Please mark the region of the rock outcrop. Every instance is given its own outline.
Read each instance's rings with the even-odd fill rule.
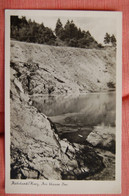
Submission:
[[[71,144],[66,140],[60,140],[51,127],[50,122],[41,114],[34,108],[29,106],[25,104],[23,105],[19,102],[13,104],[11,101],[11,178],[34,179],[57,179],[55,180],[64,179],[81,179],[82,175],[86,176],[96,172],[104,167],[102,160],[92,148],[84,146],[79,145],[77,149],[76,145]]]
[[[20,79],[25,81],[22,83],[30,95],[54,94],[59,95],[68,93],[93,92],[106,91],[110,90],[115,89],[115,82],[116,84],[115,74],[116,66],[115,68],[116,56],[116,52],[114,48],[94,49],[87,49],[64,47],[60,47],[44,45],[15,41],[11,41],[11,62],[16,64],[20,72],[22,71],[26,72],[25,78],[24,79],[22,74]]]

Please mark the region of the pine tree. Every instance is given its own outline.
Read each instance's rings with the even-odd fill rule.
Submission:
[[[61,31],[63,30],[63,26],[59,18],[58,18],[55,29],[56,36],[60,37]]]
[[[104,38],[104,42],[105,44],[109,44],[111,40],[110,34],[106,33],[105,37]]]
[[[111,42],[113,46],[116,46],[116,39],[114,35],[112,35],[111,38]]]

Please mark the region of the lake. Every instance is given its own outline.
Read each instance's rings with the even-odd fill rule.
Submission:
[[[90,132],[93,130],[94,126],[111,126],[115,127],[116,113],[116,96],[115,92],[108,92],[106,93],[94,93],[80,94],[76,96],[72,95],[66,96],[47,96],[35,98],[33,99],[33,103],[38,109],[41,112],[48,116],[55,125],[59,135],[62,138],[66,138],[71,142],[83,143]]]

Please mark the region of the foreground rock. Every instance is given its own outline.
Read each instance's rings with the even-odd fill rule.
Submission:
[[[97,147],[101,147],[99,148],[110,150],[111,152],[115,152],[115,127],[110,127],[98,126],[96,127],[95,127],[93,131],[89,134],[86,140],[88,142],[94,146]]]

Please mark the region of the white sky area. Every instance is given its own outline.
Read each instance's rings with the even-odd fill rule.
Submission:
[[[79,28],[80,26],[81,30],[89,31],[94,38],[95,38],[98,43],[100,43],[104,44],[103,42],[106,32],[110,34],[110,35],[114,34],[116,36],[117,29],[116,28],[116,18],[110,17],[109,16],[110,13],[109,13],[107,18],[106,15],[105,15],[101,17],[94,14],[89,16],[85,16],[85,14],[81,14],[79,17],[79,11],[74,11],[74,14],[69,14],[71,13],[70,11],[66,13],[62,16],[62,13],[60,16],[61,11],[56,13],[51,11],[52,12],[48,11],[50,12],[47,12],[42,15],[37,13],[37,14],[16,14],[20,16],[26,16],[27,20],[30,19],[40,24],[43,23],[44,25],[45,26],[50,28],[54,31],[58,17],[61,21],[63,25],[64,26],[68,19],[69,20],[73,20],[75,25]],[[84,10],[83,13],[85,13]]]

